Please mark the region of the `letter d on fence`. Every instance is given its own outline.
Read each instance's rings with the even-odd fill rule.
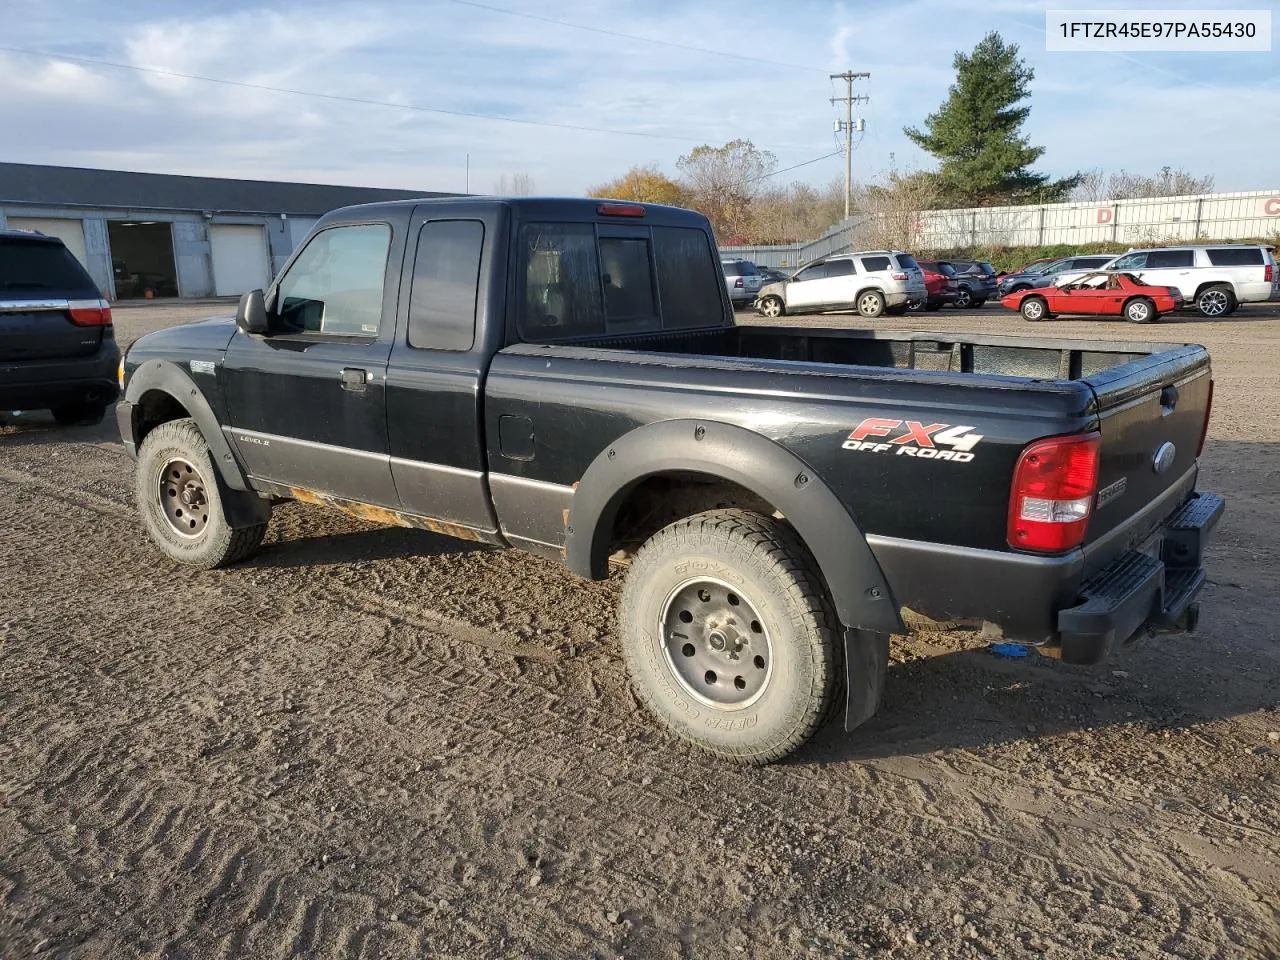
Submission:
[[[1097,224],[1106,224],[1111,222],[1113,218],[1113,210],[1110,208],[1098,208],[1097,213]]]

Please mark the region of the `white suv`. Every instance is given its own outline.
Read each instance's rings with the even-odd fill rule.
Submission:
[[[909,301],[924,298],[926,294],[924,274],[910,253],[895,251],[869,251],[832,256],[804,267],[791,280],[768,284],[761,288],[756,304],[758,312],[767,317],[777,317],[789,313],[855,310],[865,318],[876,318],[886,312],[903,313]]]
[[[1267,246],[1218,244],[1132,250],[1113,259],[1100,269],[1128,272],[1139,277],[1147,284],[1175,288],[1181,292],[1185,303],[1192,304],[1206,317],[1223,317],[1233,312],[1239,304],[1259,302],[1280,298],[1280,281],[1272,251]],[[1064,276],[1054,279],[1055,286],[1070,281]]]

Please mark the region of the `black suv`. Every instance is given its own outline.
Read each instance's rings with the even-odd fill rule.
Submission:
[[[986,301],[997,297],[997,283],[995,270],[989,262],[968,260],[952,260],[951,262],[956,272],[959,285],[954,305],[958,308],[981,307]]]
[[[28,231],[0,230],[0,410],[49,409],[62,424],[98,422],[118,394],[117,371],[120,355],[115,339],[110,309],[87,272],[60,239]]]

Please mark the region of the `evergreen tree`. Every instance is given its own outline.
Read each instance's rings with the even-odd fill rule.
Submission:
[[[1034,72],[1019,55],[1019,46],[1006,42],[993,30],[968,55],[957,51],[953,63],[957,77],[941,107],[926,118],[923,131],[909,126],[903,131],[912,141],[939,160],[938,184],[946,200],[960,205],[987,202],[1059,201],[1065,198],[1078,182],[1078,176],[1055,181],[1029,169],[1043,154],[1044,148],[1030,145],[1020,130],[1031,109],[1026,105],[1018,106],[1027,99]]]

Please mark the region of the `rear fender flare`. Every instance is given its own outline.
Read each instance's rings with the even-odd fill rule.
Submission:
[[[140,442],[139,403],[148,392],[158,391],[168,394],[184,408],[196,423],[208,445],[225,486],[236,491],[251,491],[248,480],[221,428],[216,416],[204,395],[189,374],[177,364],[169,360],[156,359],[144,362],[130,376],[124,398],[132,407],[128,427],[132,434],[128,438],[136,448]]]
[[[631,491],[647,478],[664,473],[695,472],[733,482],[773,504],[791,524],[811,552],[831,592],[838,616],[847,627],[887,634],[905,632],[892,591],[855,518],[813,470],[787,449],[767,438],[737,426],[710,421],[667,420],[640,427],[613,442],[595,458],[578,483],[568,515],[566,534],[566,562],[572,571],[595,580],[607,576],[610,540],[618,510]]]

